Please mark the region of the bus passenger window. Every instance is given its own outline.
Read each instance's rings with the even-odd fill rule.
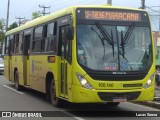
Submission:
[[[46,51],[54,51],[55,49],[55,48],[54,44],[55,46],[54,42],[54,38],[50,38],[46,39],[45,43],[46,41]]]
[[[19,46],[19,34],[16,34],[15,37],[15,54],[18,54]]]
[[[19,40],[18,47],[19,45],[18,53],[22,54],[23,48],[23,32],[19,34]]]
[[[47,31],[48,25],[44,25],[43,28],[43,35],[41,43],[42,41],[41,46],[42,51],[45,51],[45,43],[47,36],[48,31],[47,33]]]
[[[12,35],[10,35],[10,54],[13,54],[14,52],[14,36]]]
[[[45,40],[45,51],[47,52],[51,51],[55,51],[55,38],[56,38],[54,34],[55,28],[55,23],[49,23],[47,26],[47,38]]]
[[[5,54],[8,54],[9,52],[9,37],[7,37],[5,41]]]
[[[43,33],[43,26],[42,26],[35,28],[34,33],[34,38],[32,46],[32,51],[35,52],[41,52],[42,51],[42,47]]]
[[[52,37],[53,37],[54,29],[54,23],[50,23],[49,25],[48,23],[47,30],[47,38]]]
[[[41,40],[35,40],[37,41],[33,41],[33,47],[32,48],[33,52],[41,52]]]

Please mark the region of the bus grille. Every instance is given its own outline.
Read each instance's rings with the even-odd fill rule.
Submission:
[[[99,98],[105,101],[111,101],[116,97],[126,97],[128,101],[129,100],[134,100],[138,98],[141,93],[142,92],[137,91],[139,92],[130,92],[116,93],[112,92],[114,93],[108,92],[98,92],[98,96],[101,97]]]
[[[142,84],[123,84],[123,86],[124,88],[129,87],[142,87]]]

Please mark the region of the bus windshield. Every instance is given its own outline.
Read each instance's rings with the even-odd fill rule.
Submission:
[[[120,25],[109,25],[103,24],[99,22],[95,22],[94,24],[81,24],[77,25],[77,55],[78,63],[81,65],[93,70],[108,71],[132,71],[143,70],[152,64],[152,52],[151,37],[150,28],[147,26],[143,26],[136,24],[138,25],[131,23],[132,24]]]

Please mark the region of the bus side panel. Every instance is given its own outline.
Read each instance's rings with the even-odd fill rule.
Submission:
[[[24,59],[22,55],[18,55],[20,56],[15,56],[12,58],[13,62],[13,67],[12,70],[13,68],[15,73],[16,68],[18,70],[19,84],[23,86],[24,84],[23,70],[23,59]],[[14,76],[14,73],[13,74]]]
[[[45,82],[46,72],[47,66],[45,60],[46,62],[46,58],[43,54],[43,56],[38,55],[32,56],[34,55],[30,56],[30,86],[31,88],[41,92],[45,93],[46,89],[45,91]]]
[[[10,80],[10,75],[9,77],[10,73],[10,63],[9,65],[10,61],[10,56],[4,56],[4,73],[7,79]]]
[[[33,75],[35,75],[34,70],[34,56],[32,55],[30,56],[28,57],[30,57],[29,60],[29,67],[30,65],[29,69],[30,68],[29,72],[29,76],[30,86],[29,84],[30,88],[34,89],[35,88],[35,84],[34,86],[33,81],[37,78]]]
[[[13,58],[12,60],[13,56],[10,56],[10,81],[14,81],[14,73],[13,62]]]
[[[59,58],[55,56],[55,62],[49,62],[48,59],[49,56],[54,56],[52,55],[32,55],[31,57],[30,55],[29,61],[30,63],[29,68],[30,66],[29,71],[29,76],[30,82],[29,80],[30,85],[30,89],[31,88],[38,91],[45,93],[46,93],[46,76],[48,72],[53,74],[54,79],[56,84],[57,94],[59,96],[60,96],[60,92],[58,91],[62,90],[60,88],[60,78],[59,74],[60,75],[58,71],[61,69],[58,69],[58,65],[60,64],[59,59]]]

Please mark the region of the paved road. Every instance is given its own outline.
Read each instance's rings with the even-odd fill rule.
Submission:
[[[6,80],[6,78],[2,75],[0,75],[0,111],[51,111],[52,113],[47,112],[50,114],[55,114],[55,117],[39,118],[35,118],[33,119],[40,120],[52,120],[65,120],[98,120],[126,120],[130,119],[137,120],[153,120],[153,117],[130,117],[128,118],[127,116],[133,116],[142,114],[141,112],[142,110],[143,114],[152,113],[153,111],[157,111],[160,112],[158,109],[151,108],[144,106],[130,103],[126,102],[127,103],[122,103],[117,107],[108,107],[104,104],[68,104],[63,108],[57,108],[53,106],[45,99],[45,95],[35,91],[31,90],[27,90],[27,89],[21,92],[15,91],[13,83],[10,82]],[[126,117],[108,117],[108,115],[110,115],[114,116],[124,114],[126,115]],[[6,118],[12,120],[17,120],[21,118],[19,118]],[[159,120],[160,117],[154,117],[154,120]],[[32,118],[23,118],[24,119],[28,120]],[[3,119],[7,119],[5,118],[0,118],[0,120]],[[111,113],[110,111],[115,111]]]
[[[160,97],[160,86],[159,86],[157,87],[156,87],[155,91],[155,95],[156,97]]]

